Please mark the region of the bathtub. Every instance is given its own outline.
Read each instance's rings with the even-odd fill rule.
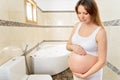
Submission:
[[[37,51],[33,54],[31,56],[31,60],[33,72],[35,74],[47,74],[54,75],[59,73],[63,71],[68,68],[68,57],[70,53],[67,49],[66,51],[66,44],[60,44],[58,45],[45,45],[43,46]]]

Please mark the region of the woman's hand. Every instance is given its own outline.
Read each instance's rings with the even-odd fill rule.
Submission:
[[[72,72],[74,75],[78,77],[83,79],[87,78],[84,74]]]
[[[81,55],[86,55],[86,52],[85,51],[81,46],[77,45],[73,44],[75,45],[72,45],[72,48],[73,52]]]

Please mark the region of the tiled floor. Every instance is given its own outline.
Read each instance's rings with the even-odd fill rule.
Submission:
[[[120,80],[120,76],[115,73],[110,69],[106,66],[104,68],[103,76],[103,80]],[[71,71],[68,69],[64,71],[63,72],[56,75],[51,76],[53,77],[53,80],[73,80]]]
[[[56,75],[51,76],[53,77],[53,80],[73,80],[71,71],[68,69],[66,69],[66,70]]]

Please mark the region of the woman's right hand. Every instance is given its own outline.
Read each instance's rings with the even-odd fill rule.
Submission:
[[[83,49],[85,48],[83,48],[79,45],[75,45],[74,43],[71,47],[74,53],[76,53],[82,55],[86,55],[86,51]]]

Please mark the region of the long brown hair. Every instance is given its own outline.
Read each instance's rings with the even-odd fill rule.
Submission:
[[[76,13],[78,14],[78,8],[80,5],[84,6],[84,7],[86,10],[92,17],[93,22],[99,26],[103,27],[103,25],[101,21],[99,12],[98,7],[95,1],[96,0],[79,0],[76,5],[75,8]]]

